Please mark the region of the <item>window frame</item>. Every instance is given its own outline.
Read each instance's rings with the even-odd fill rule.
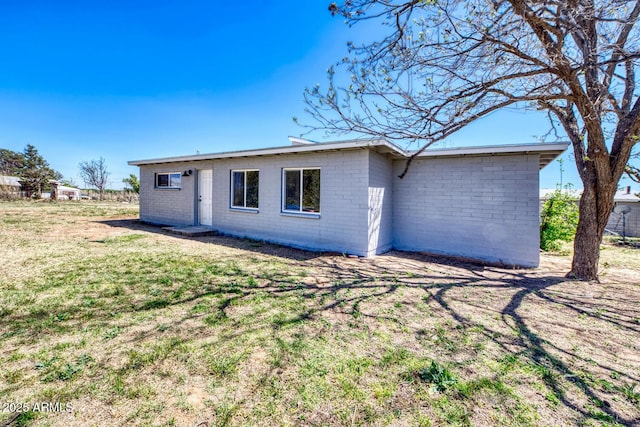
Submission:
[[[260,169],[230,169],[230,196],[229,205],[230,209],[237,210],[246,210],[255,212],[259,211],[260,201],[259,203],[260,173]],[[257,172],[258,176],[258,192],[257,207],[251,207],[247,206],[247,172]],[[243,173],[244,177],[243,188],[243,200],[244,206],[234,205],[235,182],[234,177],[234,173]]]
[[[318,211],[303,211],[304,185],[304,171],[313,170],[319,171],[319,180],[321,180],[321,167],[286,167],[288,168],[282,168],[281,182],[282,180],[281,193],[281,213],[283,214],[305,216],[319,218],[322,210],[321,207],[321,193],[318,194],[318,204],[319,208]],[[299,171],[300,175],[299,188],[300,188],[299,203],[299,210],[286,209],[286,173],[289,171]]]
[[[176,189],[180,190],[181,188],[182,176],[182,172],[156,172],[154,179],[154,189]],[[162,175],[166,175],[168,178],[167,185],[159,185],[159,177]],[[171,175],[177,175],[179,180],[179,185],[175,186],[176,185],[171,185],[172,181]]]

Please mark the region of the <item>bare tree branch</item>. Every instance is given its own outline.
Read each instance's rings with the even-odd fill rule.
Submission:
[[[350,56],[328,72],[328,88],[318,86],[305,90],[306,110],[314,123],[305,125],[312,131],[322,129],[335,133],[357,133],[390,139],[407,146],[417,144],[416,152],[420,152],[491,113],[507,107],[546,111],[560,123],[574,150],[576,166],[584,186],[572,273],[583,278],[596,278],[599,241],[613,204],[613,195],[640,133],[640,96],[635,68],[640,60],[640,1],[636,0],[424,0],[346,0],[341,4],[331,4],[331,13],[342,15],[350,26],[363,21],[380,21],[385,31],[378,40],[358,45],[349,44]],[[405,176],[412,162],[410,158],[401,176]]]
[[[108,171],[105,159],[101,156],[98,160],[84,161],[79,164],[79,173],[84,182],[88,185],[98,189],[101,201],[103,199],[104,191],[108,183],[108,178],[111,174]]]

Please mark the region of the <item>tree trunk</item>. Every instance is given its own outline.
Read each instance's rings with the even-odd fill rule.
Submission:
[[[617,187],[614,183],[597,192],[595,186],[585,186],[580,201],[580,216],[574,242],[574,253],[571,270],[568,276],[583,280],[598,280],[599,249],[607,222],[613,207],[615,194]]]

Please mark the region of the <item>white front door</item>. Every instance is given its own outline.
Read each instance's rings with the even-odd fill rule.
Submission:
[[[198,181],[198,203],[199,207],[198,212],[199,224],[211,226],[212,224],[212,170],[199,170],[198,173],[199,180]]]

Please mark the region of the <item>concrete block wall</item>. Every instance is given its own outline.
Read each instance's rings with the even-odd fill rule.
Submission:
[[[193,169],[193,164],[187,163],[174,163],[172,164],[148,165],[140,166],[140,192],[139,199],[141,220],[166,225],[193,225],[195,218],[194,204],[195,184],[195,175],[181,178],[181,189],[155,188],[155,174],[159,172],[183,172],[189,169]]]
[[[369,150],[369,161],[368,170],[369,176],[368,201],[368,255],[371,256],[386,252],[392,248],[393,240],[393,160]]]
[[[463,256],[493,262],[533,267],[539,264],[539,155],[514,155],[510,156],[494,156],[447,158],[417,158],[404,179],[397,178],[405,164],[402,160],[394,160],[393,197],[393,246],[397,249],[411,251],[424,251],[449,255]]]
[[[397,177],[404,167],[405,160],[393,160],[369,150],[343,151],[240,158],[141,166],[140,216],[142,220],[169,225],[194,225],[198,222],[196,197],[197,173],[183,178],[181,190],[155,188],[155,172],[213,169],[213,228],[228,234],[266,240],[307,249],[337,251],[364,256],[372,256],[393,248],[410,251],[425,251],[525,266],[537,266],[539,261],[538,155],[522,155],[451,158],[417,158],[406,177],[401,180]],[[281,212],[282,169],[288,167],[319,167],[321,171],[321,213],[318,217],[289,215]],[[256,169],[260,170],[259,212],[230,209],[230,171],[236,169]]]
[[[265,240],[307,249],[338,251],[364,256],[368,254],[367,229],[368,202],[367,198],[368,176],[368,150],[349,151],[299,154],[215,160],[213,167],[213,228],[228,234]],[[281,209],[282,193],[282,168],[321,168],[320,217],[284,214]],[[259,212],[230,209],[230,171],[238,169],[259,169]]]

